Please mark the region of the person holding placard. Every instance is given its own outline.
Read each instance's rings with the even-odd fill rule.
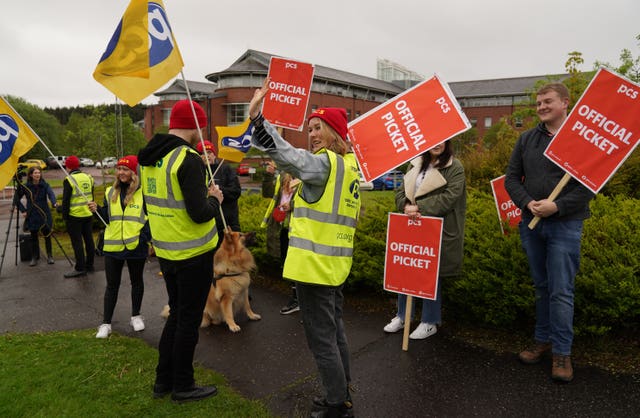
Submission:
[[[443,279],[454,277],[460,273],[462,265],[465,217],[466,209],[466,183],[464,169],[460,161],[453,156],[453,149],[450,141],[445,141],[412,160],[412,166],[404,177],[404,184],[396,193],[396,203],[398,210],[414,220],[422,216],[443,217],[443,226],[442,243],[436,296],[436,300],[422,299],[422,307],[421,322],[410,335],[411,339],[425,339],[437,332],[437,327],[441,322],[441,283]],[[384,328],[384,332],[393,333],[403,329],[407,296],[399,293],[397,314]]]
[[[267,229],[267,252],[274,258],[278,258],[283,266],[286,259],[289,239],[289,225],[294,205],[293,198],[300,182],[299,180],[292,177],[289,173],[281,172],[275,177],[276,166],[273,162],[267,162],[265,168],[265,173],[262,184],[262,193],[263,197],[272,198],[266,210],[260,226]],[[294,313],[299,311],[299,306],[296,289],[295,282],[292,285],[292,294],[287,304],[280,309],[280,313],[284,315]]]
[[[301,180],[295,195],[295,205],[290,223],[289,244],[282,277],[295,282],[307,343],[314,356],[325,394],[313,401],[313,416],[334,417],[353,417],[353,409],[348,387],[350,380],[349,352],[343,320],[343,285],[351,269],[356,221],[360,208],[359,173],[357,162],[347,143],[347,110],[340,108],[317,108],[307,119],[311,152],[293,147],[280,136],[275,127],[260,114],[260,106],[269,89],[269,78],[265,78],[262,88],[256,90],[250,104],[249,113],[255,127],[252,137],[253,146],[267,152],[280,168]]]
[[[583,221],[590,216],[589,201],[595,196],[588,189],[572,178],[554,200],[547,199],[566,172],[542,154],[567,117],[567,111],[570,99],[568,90],[561,82],[544,85],[537,93],[536,106],[540,122],[536,127],[521,134],[517,141],[509,162],[506,174],[505,187],[514,203],[522,210],[522,220],[519,225],[521,242],[529,261],[529,266],[535,289],[536,321],[533,345],[518,354],[520,361],[526,364],[538,363],[545,352],[551,351],[553,355],[551,378],[567,382],[572,380],[574,375],[570,357],[573,338],[574,282],[579,266]],[[533,230],[528,226],[534,216],[542,219]]]

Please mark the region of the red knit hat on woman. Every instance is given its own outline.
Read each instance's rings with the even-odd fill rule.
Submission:
[[[206,150],[206,151],[213,152],[214,152],[214,147],[213,143],[207,140],[204,140],[204,146]],[[203,149],[202,142],[199,141],[196,146],[196,149],[198,153],[203,154]]]
[[[198,129],[189,100],[181,100],[176,102],[171,111],[170,116],[169,129]],[[203,128],[207,126],[207,118],[205,112],[199,104],[195,102],[191,102],[193,104],[199,127],[199,128]]]
[[[122,157],[118,160],[117,165],[118,166],[123,166],[129,168],[129,169],[137,174],[138,160],[137,156],[135,155],[129,155]]]
[[[347,116],[345,108],[338,108],[326,107],[324,108],[318,108],[311,113],[307,119],[307,121],[313,118],[320,118],[330,126],[345,140],[348,132],[347,125]]]

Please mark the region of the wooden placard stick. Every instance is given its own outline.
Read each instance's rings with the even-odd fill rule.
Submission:
[[[569,181],[571,177],[567,172],[565,174],[556,186],[547,199],[553,202],[559,194]],[[528,225],[529,229],[533,230],[539,222],[541,218],[537,216],[535,216]]]
[[[410,326],[412,314],[411,309],[412,311],[412,296],[407,295],[404,323],[404,329],[402,347],[402,351],[408,351],[409,336]]]

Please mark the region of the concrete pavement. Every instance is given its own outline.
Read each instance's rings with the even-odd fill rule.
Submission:
[[[401,333],[390,335],[383,333],[382,328],[390,318],[388,314],[359,312],[346,299],[345,320],[351,352],[355,412],[357,417],[532,416],[632,417],[640,412],[640,375],[614,375],[598,369],[577,364],[574,382],[562,385],[551,382],[549,358],[538,365],[526,366],[519,364],[515,353],[498,354],[465,344],[442,328],[434,336],[422,341],[411,341],[408,352],[401,351]],[[245,397],[262,400],[275,415],[285,417],[307,416],[311,399],[320,392],[315,365],[306,344],[299,314],[279,315],[279,308],[285,304],[289,295],[265,287],[253,286],[253,310],[263,316],[257,323],[240,317],[241,333],[233,334],[223,325],[202,329],[195,357],[199,364],[223,374],[234,388]],[[0,333],[49,331],[97,328],[102,319],[102,302],[105,280],[101,256],[96,259],[96,272],[84,278],[64,279],[62,274],[71,269],[54,241],[55,264],[30,267],[24,262],[14,266],[15,231],[11,230],[0,277]],[[155,348],[164,323],[159,313],[166,302],[166,295],[157,260],[153,258],[147,263],[145,274],[145,293],[142,312],[147,328],[141,333],[134,333],[129,325],[130,309],[130,286],[125,272],[113,323],[114,332],[144,340]],[[0,244],[4,246],[8,220],[0,220]]]

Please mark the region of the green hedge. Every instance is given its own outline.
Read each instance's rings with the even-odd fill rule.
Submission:
[[[468,196],[465,238],[465,255],[463,273],[460,277],[443,283],[445,320],[456,320],[507,329],[530,329],[534,321],[534,291],[528,271],[527,260],[521,247],[518,231],[513,229],[506,235],[502,235],[492,195],[471,189]],[[610,197],[598,195],[591,203],[592,217],[586,221],[583,238],[581,269],[576,279],[575,328],[577,334],[594,335],[632,331],[640,327],[640,237],[638,233],[640,221],[638,200],[620,197]],[[363,208],[356,235],[353,268],[347,284],[347,291],[365,291],[382,294],[387,213],[394,210],[393,192],[376,192],[363,192]],[[257,195],[244,195],[240,200],[241,223],[245,231],[256,230],[258,243],[252,250],[262,272],[277,271],[277,262],[266,254],[266,233],[259,225],[269,200]]]

